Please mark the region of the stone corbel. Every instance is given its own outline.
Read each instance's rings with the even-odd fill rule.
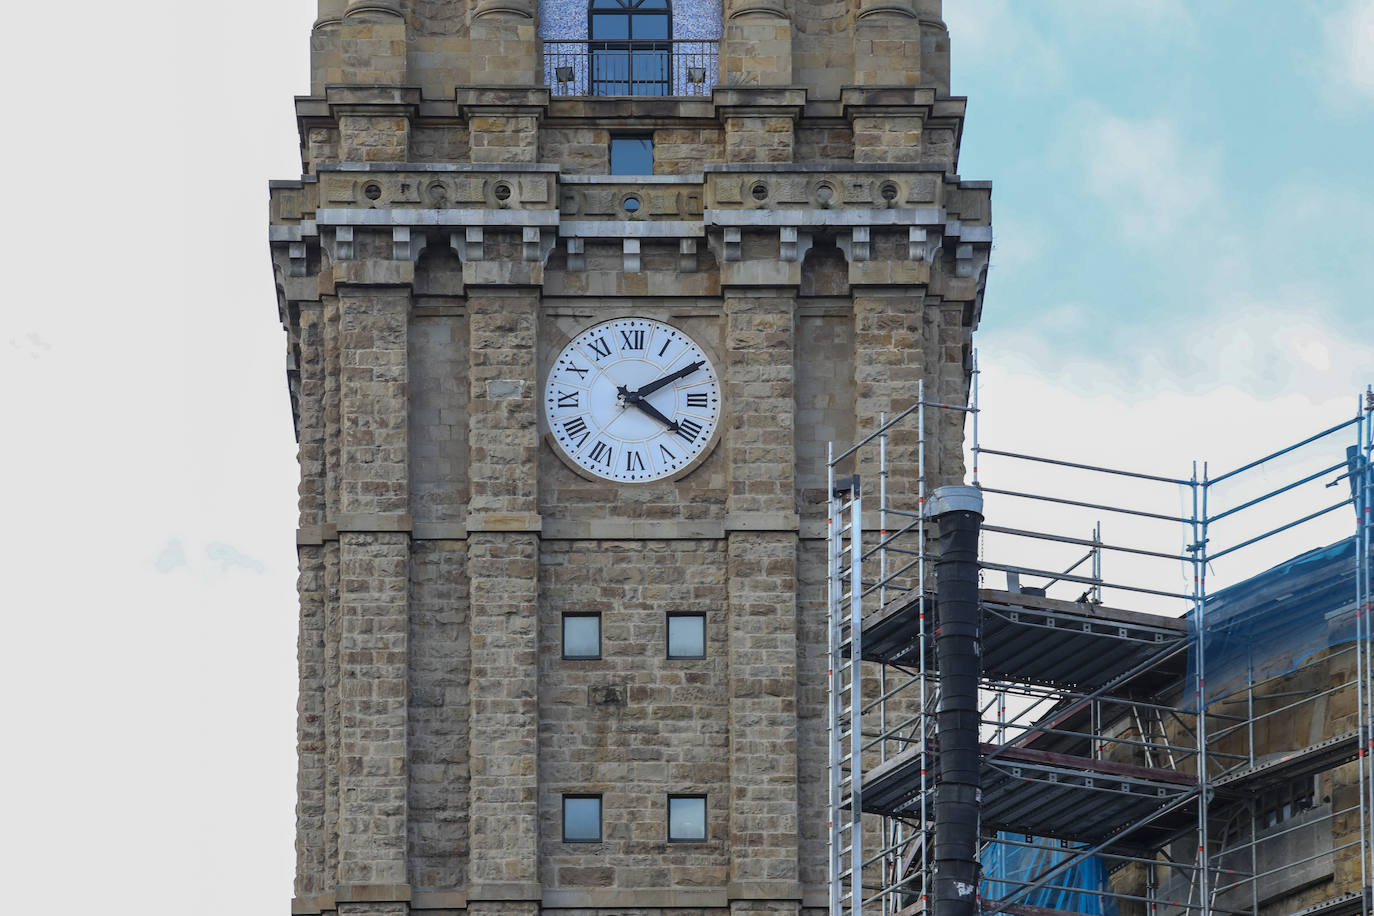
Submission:
[[[523,232],[523,260],[545,264],[557,240],[557,232],[552,230],[546,231],[540,227],[524,227]]]
[[[482,260],[484,251],[484,235],[482,227],[467,227],[461,231],[455,231],[450,234],[450,246],[459,257],[460,261],[467,262]]]
[[[943,236],[939,231],[913,227],[909,227],[909,259],[915,261],[923,261],[934,264],[942,244]]]
[[[870,240],[871,236],[871,228],[867,226],[853,226],[847,238],[844,233],[839,233],[836,241],[850,263],[870,260],[871,254]]]
[[[623,242],[623,269],[625,273],[636,273],[641,272],[640,239],[625,238]]]
[[[350,226],[338,226],[335,230],[335,256],[337,260],[351,260],[354,256],[354,228]]]
[[[797,227],[780,227],[780,260],[787,262],[799,262],[803,261],[812,244],[813,236],[811,232],[801,232]]]
[[[427,245],[428,239],[424,233],[414,233],[410,227],[393,227],[393,241],[392,260],[416,261],[421,253]]]
[[[698,270],[697,239],[681,239],[679,246],[679,270],[683,273],[692,273]]]
[[[302,278],[306,276],[307,260],[307,244],[303,241],[295,241],[288,244],[288,267],[287,276],[295,278]]]
[[[581,238],[569,237],[567,241],[567,270],[580,272],[586,270],[585,247],[585,241]]]
[[[979,277],[986,268],[990,253],[990,247],[968,243],[961,243],[955,247],[955,276],[961,278],[970,278]]]
[[[728,262],[733,261],[740,261],[742,257],[742,233],[740,228],[727,227],[723,229],[724,252],[724,260]]]

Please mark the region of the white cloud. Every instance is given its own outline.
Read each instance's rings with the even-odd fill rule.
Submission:
[[[1002,69],[999,90],[1018,95],[1044,92],[1048,86],[1058,86],[1064,82],[1066,67],[1055,42],[1044,36],[1038,26],[1039,16],[1025,17],[1018,15],[1028,9],[1027,5],[1011,3],[1007,0],[978,0],[974,2],[946,3],[942,13],[950,35],[954,90],[959,91],[959,74],[964,70],[987,69],[980,62],[1015,60],[1016,66]]]
[[[1071,121],[1085,125],[1077,134],[1075,145],[1082,160],[1087,188],[1112,210],[1124,235],[1135,240],[1163,239],[1192,219],[1207,219],[1207,211],[1215,206],[1218,197],[1216,153],[1190,145],[1177,124],[1164,116],[1136,119],[1116,115],[1097,106],[1085,105],[1072,115]]]
[[[1333,92],[1339,97],[1356,96],[1374,102],[1374,30],[1374,0],[1349,0],[1322,20],[1322,29],[1325,40],[1325,53],[1322,64]]]

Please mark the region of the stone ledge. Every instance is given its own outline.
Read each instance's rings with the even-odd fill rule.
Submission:
[[[556,227],[559,223],[559,211],[551,208],[526,210],[504,209],[369,209],[321,208],[316,213],[317,226],[379,226],[384,227],[407,226],[449,226],[542,227]]]
[[[413,890],[410,910],[439,909],[466,909],[468,897],[464,890]]]
[[[340,513],[335,517],[334,526],[338,533],[386,533],[409,532],[413,529],[413,518],[407,514],[396,515],[363,513]]]
[[[845,161],[838,163],[708,163],[703,166],[704,174],[719,173],[824,173],[847,172],[878,172],[891,173],[924,172],[944,174],[946,170],[943,165],[932,163],[861,163]]]
[[[543,891],[541,903],[543,907],[553,909],[612,909],[635,908],[655,909],[660,908],[722,909],[729,906],[729,895],[723,890],[656,888],[630,889],[605,888],[577,889],[550,888]]]
[[[736,532],[797,532],[799,528],[799,516],[793,512],[733,512],[728,515],[723,528],[727,533]]]
[[[564,237],[587,238],[691,238],[705,236],[704,222],[685,220],[634,220],[612,219],[608,220],[582,220],[562,221],[559,226],[559,234]]]
[[[298,546],[317,546],[329,541],[338,541],[338,531],[335,524],[326,524],[317,526],[305,526],[297,529],[296,542]]]
[[[411,887],[405,884],[367,884],[363,885],[341,885],[335,888],[334,897],[336,903],[379,902],[409,902],[411,898]]]
[[[732,900],[801,900],[803,895],[800,883],[788,881],[762,880],[761,881],[731,882],[727,887],[727,895]]]
[[[724,524],[718,520],[624,520],[614,519],[583,521],[544,519],[542,537],[551,540],[665,540],[688,539],[722,539],[725,533]]]
[[[333,162],[317,164],[316,172],[508,172],[541,173],[558,172],[561,167],[554,163],[420,163],[398,162]]]
[[[537,513],[472,512],[468,516],[465,527],[468,534],[483,532],[494,533],[528,533],[539,534],[542,530],[542,519]]]
[[[416,540],[464,540],[467,536],[467,527],[465,522],[456,521],[448,522],[416,522],[412,529],[412,537]]]
[[[648,184],[701,184],[704,180],[704,174],[684,174],[670,175],[665,174],[653,175],[603,175],[581,174],[560,175],[559,180],[561,184],[613,184],[630,186]]]
[[[543,891],[539,883],[529,882],[488,882],[471,885],[467,890],[467,901],[524,901],[537,902],[541,900]]]

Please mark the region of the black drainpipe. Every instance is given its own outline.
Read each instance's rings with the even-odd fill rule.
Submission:
[[[927,512],[938,522],[940,551],[936,566],[936,597],[939,619],[935,640],[940,690],[937,718],[939,738],[938,779],[935,804],[934,881],[934,916],[976,916],[979,869],[976,858],[979,838],[981,801],[978,686],[981,669],[981,643],[977,551],[982,512],[982,493],[973,486],[946,486],[933,491]]]

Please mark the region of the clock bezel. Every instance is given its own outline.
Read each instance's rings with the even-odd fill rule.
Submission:
[[[584,480],[617,486],[648,486],[675,483],[694,473],[714,452],[721,440],[727,408],[727,399],[724,381],[718,371],[722,363],[717,347],[689,329],[673,316],[659,317],[639,311],[595,316],[582,316],[571,331],[559,326],[556,340],[546,340],[541,350],[542,369],[538,391],[540,436],[564,465]],[[688,339],[708,360],[719,394],[719,407],[713,429],[704,446],[688,463],[668,474],[648,480],[624,480],[598,474],[582,465],[566,452],[551,428],[546,395],[550,376],[559,357],[573,340],[595,327],[625,320],[644,320],[667,326]]]

